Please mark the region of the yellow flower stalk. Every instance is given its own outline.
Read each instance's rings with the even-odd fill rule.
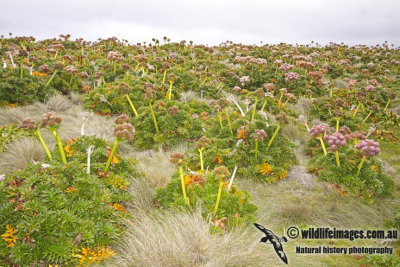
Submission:
[[[267,149],[270,147],[276,136],[281,127],[281,125],[278,125],[278,126],[270,140],[267,146]]]
[[[119,141],[120,141],[118,137],[117,137],[114,143],[110,156],[109,156],[105,167],[104,172],[107,173],[112,160],[118,145]]]
[[[253,123],[254,118],[257,104],[258,100],[258,97],[255,97],[255,102],[253,110],[251,119],[251,123]]]
[[[321,145],[322,148],[325,156],[327,155],[326,146],[325,148],[324,142],[322,138],[322,136],[320,136],[316,138],[320,141]]]
[[[153,120],[154,125],[156,130],[156,133],[159,133],[158,125],[157,122],[154,111],[152,106],[151,101],[149,101],[149,105],[151,112]]]
[[[134,113],[136,117],[138,117],[138,113],[131,100],[128,94],[123,95],[126,97],[130,105],[132,110]]]
[[[214,211],[213,213],[214,215],[215,216],[218,210],[220,200],[223,186],[224,182],[221,180],[219,183],[218,193],[217,195],[217,199]]]
[[[225,108],[225,112],[227,119],[229,128],[231,135],[232,137],[233,135],[233,133],[230,119],[227,109],[228,108]]]
[[[181,179],[181,183],[183,195],[184,199],[188,206],[189,206],[189,199],[187,197],[186,192],[184,179],[183,170],[182,166],[180,164],[179,169]]]
[[[56,74],[57,72],[57,70],[55,70],[53,74],[49,80],[48,82],[47,82],[45,87],[47,87],[50,83]]]
[[[365,157],[364,155],[358,167],[357,175],[356,176],[358,177],[360,173],[362,167],[366,159],[366,155]]]

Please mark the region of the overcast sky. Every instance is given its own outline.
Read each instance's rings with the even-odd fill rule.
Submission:
[[[325,44],[331,41],[351,44],[381,44],[386,40],[391,44],[400,45],[400,1],[396,0],[278,0],[273,1],[201,0],[151,0],[133,1],[75,0],[64,1],[28,0],[0,0],[0,34],[7,36],[10,31],[15,36],[33,36],[39,39],[56,37],[60,34],[71,34],[73,39],[81,37],[87,40],[95,40],[99,38],[117,37],[134,43],[148,41],[155,37],[161,41],[164,35],[173,41],[192,40],[197,43],[214,45],[227,40],[249,44],[272,43],[309,43],[313,41]]]

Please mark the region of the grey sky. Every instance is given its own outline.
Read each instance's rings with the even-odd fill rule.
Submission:
[[[95,40],[99,37],[106,38],[114,36],[134,42],[151,41],[152,37],[161,40],[165,35],[175,41],[186,40],[206,44],[218,44],[227,40],[249,44],[289,42],[287,43],[308,43],[312,40],[324,44],[329,41],[371,45],[382,43],[386,40],[391,44],[400,45],[400,0],[383,0],[379,1],[365,0],[283,0],[267,1],[207,0],[197,1],[185,0],[114,1],[94,0],[47,1],[43,0],[28,1],[16,0],[1,0],[0,19],[0,34],[7,36],[10,31],[16,36],[33,36],[39,39],[50,38],[69,33],[75,38],[81,37],[87,40]]]

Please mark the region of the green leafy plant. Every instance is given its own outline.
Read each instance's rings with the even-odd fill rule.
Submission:
[[[132,163],[120,157],[114,166],[111,173],[105,174],[101,172],[106,160],[107,148],[106,144],[103,140],[92,137],[82,137],[68,142],[68,151],[73,151],[67,165],[59,161],[47,161],[28,165],[25,169],[7,174],[5,180],[0,181],[0,232],[2,236],[11,227],[15,232],[9,230],[7,234],[12,234],[15,238],[15,242],[7,242],[4,238],[0,238],[0,254],[5,265],[13,265],[26,266],[40,262],[51,264],[70,264],[77,265],[82,257],[82,248],[109,247],[116,243],[123,233],[123,226],[120,221],[129,216],[124,207],[124,202],[129,201],[131,196],[126,192],[129,185],[129,175],[135,174],[135,168]],[[91,156],[90,175],[87,171],[87,150],[90,145],[94,146],[94,150]]]

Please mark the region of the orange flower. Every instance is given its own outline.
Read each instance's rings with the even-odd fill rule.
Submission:
[[[115,152],[111,161],[112,164],[116,164],[120,162],[119,161],[117,157],[116,158],[116,154]],[[106,155],[107,159],[107,161],[110,155],[112,150],[110,149],[112,148],[107,147]]]
[[[259,172],[260,173],[263,175],[269,174],[269,175],[273,173],[273,171],[271,165],[265,162],[263,164],[259,165],[258,164]]]
[[[279,180],[286,178],[288,176],[288,172],[287,171],[283,171],[285,172],[282,172],[277,175],[277,179],[281,179]]]
[[[75,187],[71,186],[72,187],[68,187],[65,191],[66,193],[70,193],[76,191],[77,189]]]
[[[121,205],[117,203],[114,203],[112,206],[113,208],[119,211],[123,212],[127,212],[125,208]]]
[[[248,134],[248,133],[244,127],[242,127],[238,129],[237,134],[237,139],[241,140],[240,139],[246,140],[245,139],[247,138]]]
[[[374,165],[371,165],[371,168],[375,173],[378,172],[378,168]]]
[[[49,76],[45,73],[37,72],[33,72],[32,75],[35,76],[44,77]]]
[[[73,155],[73,147],[69,147],[71,146],[68,144],[64,147],[65,153],[66,151],[66,156],[68,157],[72,157]]]
[[[200,175],[186,175],[184,179],[184,183],[187,187],[193,184],[198,184],[202,186],[204,185],[204,180],[202,176]]]
[[[213,160],[215,164],[219,165],[220,166],[222,162],[221,158],[217,155],[216,155]]]
[[[7,248],[12,247],[15,245],[17,239],[14,235],[14,234],[17,230],[12,227],[13,226],[7,225],[6,227],[6,231],[5,233],[1,235],[2,239],[7,243]]]

